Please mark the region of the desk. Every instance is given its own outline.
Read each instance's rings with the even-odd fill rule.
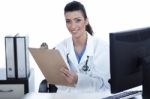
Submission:
[[[80,93],[82,94],[78,93],[29,93],[27,94],[23,97],[20,99],[101,99],[108,96],[108,93],[107,92],[104,92],[100,93]],[[135,99],[142,99],[141,96],[139,96]]]
[[[0,99],[20,99],[25,94],[29,92],[33,92],[34,90],[34,70],[32,69],[30,73],[30,76],[28,78],[18,79],[7,80],[6,77],[3,77],[7,75],[0,75],[2,79],[0,79]],[[1,70],[4,71],[6,70],[2,69],[1,68],[0,72]],[[4,74],[3,72],[2,74]]]
[[[101,99],[105,96],[107,96],[103,94],[97,93],[84,93],[80,94],[76,93],[29,93],[25,95],[22,99]],[[103,95],[103,97],[101,96]]]

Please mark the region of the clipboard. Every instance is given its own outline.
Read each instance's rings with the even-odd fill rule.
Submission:
[[[35,48],[29,48],[29,50],[35,61],[40,69],[44,76],[47,80],[49,84],[63,85],[66,86],[73,86],[73,85],[67,82],[61,74],[60,72],[60,68],[64,67],[67,68],[67,66],[60,53],[59,50],[55,49],[51,49]]]

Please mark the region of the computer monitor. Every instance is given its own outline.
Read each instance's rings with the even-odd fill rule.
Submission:
[[[110,46],[110,69],[111,77],[110,81],[111,89],[111,93],[116,93],[135,87],[141,85],[143,81],[143,75],[142,77],[143,71],[142,73],[145,60],[146,57],[150,56],[150,28],[146,27],[148,28],[141,28],[125,31],[116,32],[112,33],[109,34]]]

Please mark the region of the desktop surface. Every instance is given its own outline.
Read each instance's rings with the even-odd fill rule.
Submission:
[[[112,94],[108,93],[110,92],[106,92],[92,93],[40,93],[34,92],[36,93],[29,93],[27,94],[23,97],[20,99],[104,99]],[[143,96],[139,95],[134,98],[135,99],[142,99],[142,97]],[[113,98],[107,98],[110,99],[115,99]],[[126,98],[120,98],[123,99],[128,99]]]
[[[108,94],[109,93],[105,93],[101,92],[103,93],[29,93],[25,95],[22,99],[101,99],[107,96]]]

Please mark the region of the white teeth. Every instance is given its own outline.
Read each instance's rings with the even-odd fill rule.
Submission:
[[[78,31],[72,31],[74,33]]]

